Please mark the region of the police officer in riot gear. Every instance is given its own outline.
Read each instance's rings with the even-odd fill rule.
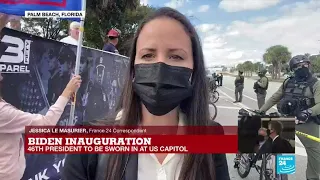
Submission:
[[[284,115],[295,116],[300,123],[296,126],[296,130],[309,134],[316,137],[320,137],[320,82],[314,77],[310,71],[310,61],[307,56],[301,55],[296,55],[289,61],[290,70],[294,72],[294,76],[286,79],[275,94],[260,108],[260,112],[265,112],[271,108],[274,105],[278,103],[277,107],[279,112]],[[306,175],[307,180],[320,180],[320,143],[307,138],[303,136],[298,136],[307,151],[308,161]]]
[[[267,71],[263,69],[264,70],[259,71],[258,74],[260,78],[256,83],[255,81],[254,87],[253,87],[257,96],[258,107],[259,109],[265,104],[265,100],[267,92],[268,86],[268,78],[266,76]]]
[[[212,78],[216,86],[217,80],[217,74],[215,72],[212,74]]]
[[[239,73],[235,80],[235,99],[234,103],[241,102],[242,102],[242,95],[244,87],[244,80],[243,71],[239,70]]]

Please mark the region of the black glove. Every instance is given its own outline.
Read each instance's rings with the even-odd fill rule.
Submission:
[[[296,119],[297,117],[297,120],[301,121],[306,122],[311,115],[312,113],[313,112],[309,109],[302,111],[301,112],[297,114]]]
[[[279,117],[281,115],[277,112],[274,112],[269,114],[271,117]]]
[[[248,116],[249,115],[248,111],[244,109],[240,109],[238,112],[239,116]]]
[[[256,113],[256,115],[261,116],[265,115],[265,112],[258,110],[254,110],[254,113]]]

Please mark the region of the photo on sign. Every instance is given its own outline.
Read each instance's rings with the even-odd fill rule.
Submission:
[[[30,73],[30,65],[29,67],[30,57],[31,45],[32,41],[29,39],[22,39],[19,37],[12,36],[10,35],[4,35],[0,40],[0,72],[7,73]]]

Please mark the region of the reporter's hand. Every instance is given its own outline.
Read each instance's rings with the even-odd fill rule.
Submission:
[[[67,85],[64,91],[63,90],[62,96],[67,97],[65,98],[70,98],[73,93],[75,93],[80,86],[82,81],[80,75],[77,75],[73,76]]]

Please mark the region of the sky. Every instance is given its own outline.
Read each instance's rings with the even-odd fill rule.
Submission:
[[[166,6],[174,8],[187,16],[195,27],[201,39],[205,60],[206,66],[211,67],[217,65],[235,65],[242,62],[249,61],[255,62],[262,61],[262,56],[268,47],[275,45],[285,45],[293,55],[303,54],[308,53],[317,55],[320,51],[320,0],[140,0],[140,3],[156,7],[162,7]]]

